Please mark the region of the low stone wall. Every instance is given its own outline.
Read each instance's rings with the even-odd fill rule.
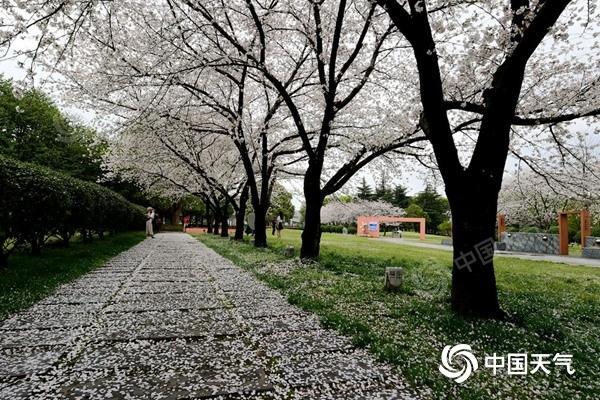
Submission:
[[[591,258],[600,259],[600,245],[595,241],[600,240],[600,237],[585,237],[585,246],[582,250],[582,256],[586,258]]]
[[[530,253],[550,254],[557,255],[559,254],[559,235],[555,234],[534,233],[514,232],[504,233],[501,240],[506,246],[506,251]]]
[[[600,240],[600,237],[586,237],[585,240],[585,247],[598,248],[600,248],[600,245],[595,242],[598,240]]]

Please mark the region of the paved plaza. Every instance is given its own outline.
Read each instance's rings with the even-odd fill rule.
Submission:
[[[159,234],[117,256],[101,268],[59,289],[50,297],[0,323],[0,399],[219,399],[414,399],[401,378],[389,366],[375,361],[369,353],[353,347],[349,339],[321,327],[317,318],[289,304],[285,298],[191,237],[182,233]]]

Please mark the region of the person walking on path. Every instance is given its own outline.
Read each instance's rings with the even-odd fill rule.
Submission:
[[[156,213],[154,218],[155,226],[155,232],[158,233],[161,231],[161,228],[163,224],[163,221],[161,217],[158,213]]]
[[[273,219],[271,224],[272,226],[272,236],[276,236],[275,235],[277,228],[277,224],[276,219]]]
[[[281,232],[283,229],[283,218],[282,213],[279,213],[278,217],[277,215],[276,223],[277,237],[280,238],[281,238]]]
[[[153,226],[153,222],[155,215],[154,210],[152,207],[148,207],[147,210],[146,231],[146,235],[151,237],[154,238]]]

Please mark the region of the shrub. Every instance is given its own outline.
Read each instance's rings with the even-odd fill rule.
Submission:
[[[21,245],[29,243],[34,254],[39,253],[43,245],[50,236],[59,236],[65,245],[78,230],[88,240],[94,233],[101,237],[107,231],[114,232],[143,226],[145,218],[145,211],[142,207],[132,204],[115,192],[96,184],[79,180],[46,168],[13,160],[0,155],[0,187],[2,191],[0,198],[0,266],[6,265],[8,254]]]
[[[541,230],[538,228],[534,226],[530,226],[522,228],[521,232],[528,233],[541,233]]]
[[[452,224],[450,220],[447,220],[438,225],[438,227],[437,227],[440,234],[446,236],[451,236],[452,230]]]
[[[346,226],[340,225],[321,225],[321,231],[324,233],[343,233],[344,227]],[[346,227],[348,231],[349,234],[356,234],[357,230],[356,227],[348,226],[350,227]]]

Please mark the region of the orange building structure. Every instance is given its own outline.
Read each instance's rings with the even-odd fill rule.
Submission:
[[[401,217],[381,216],[359,216],[357,219],[357,235],[366,237],[377,238],[380,236],[380,225],[383,223],[419,223],[420,240],[425,240],[426,228],[426,218]]]

